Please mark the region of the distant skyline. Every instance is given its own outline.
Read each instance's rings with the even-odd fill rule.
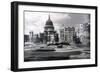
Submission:
[[[64,27],[79,27],[78,23],[79,24],[81,24],[89,22],[90,18],[89,20],[90,16],[89,14],[80,14],[76,13],[78,14],[74,13],[56,13],[42,12],[31,12],[25,11],[24,15],[25,13],[25,19],[24,17],[25,21],[24,19],[25,23],[24,26],[26,27],[24,28],[25,30],[24,29],[25,33],[23,34],[29,34],[30,31],[33,31],[35,35],[36,34],[44,32],[44,28],[45,24],[48,19],[48,15],[50,14],[50,18],[52,21],[56,31],[60,31],[58,30]]]

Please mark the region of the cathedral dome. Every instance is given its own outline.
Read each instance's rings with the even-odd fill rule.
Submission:
[[[53,23],[50,18],[46,21],[46,25],[53,25]]]
[[[45,31],[54,31],[54,28],[53,23],[50,18],[50,14],[48,17],[48,21],[47,19],[44,29],[45,27]]]
[[[50,14],[49,17],[47,21],[46,22],[45,27],[51,27],[52,28],[53,27],[54,29],[53,24],[53,23],[50,18]]]

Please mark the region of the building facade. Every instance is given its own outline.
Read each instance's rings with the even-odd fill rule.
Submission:
[[[87,45],[90,43],[90,23],[83,23],[85,24],[80,24],[80,26],[78,30],[77,36],[79,37],[82,44]]]
[[[58,42],[64,42],[73,43],[73,38],[75,35],[75,28],[73,27],[65,27],[62,29],[60,29],[60,35],[59,39],[60,41]]]
[[[48,21],[47,19],[44,29],[44,38],[43,42],[46,43],[55,43],[56,41],[56,37],[58,37],[58,35],[56,31],[54,29],[53,23],[50,18],[50,14],[48,17]]]

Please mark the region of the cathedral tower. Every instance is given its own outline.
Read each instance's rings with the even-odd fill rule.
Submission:
[[[55,38],[55,32],[53,24],[52,20],[51,22],[50,13],[48,16],[48,20],[46,22],[44,29],[44,40],[45,38],[44,42],[47,43],[53,43]]]

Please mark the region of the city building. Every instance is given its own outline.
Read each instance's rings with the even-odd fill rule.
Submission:
[[[55,43],[57,40],[56,39],[58,36],[57,32],[54,30],[53,22],[51,21],[50,16],[49,14],[48,19],[46,22],[44,29],[44,38],[43,42],[46,43]],[[55,40],[56,40],[56,41],[55,42]]]
[[[31,30],[29,33],[29,42],[34,43],[39,43],[40,42],[39,35],[38,34],[34,34],[33,30],[32,32]]]
[[[60,33],[59,38],[59,42],[65,42],[64,35],[65,37],[64,29],[60,29],[60,31],[59,35]]]
[[[79,28],[77,30],[77,35],[80,39],[81,43],[84,45],[88,45],[90,42],[90,23],[85,23],[83,24],[79,24]]]
[[[32,42],[34,41],[33,38],[34,33],[31,31],[29,33],[29,41]]]
[[[29,35],[24,35],[24,42],[29,42]]]
[[[47,19],[45,26],[44,27],[44,32],[42,33],[36,34],[35,35],[33,31],[30,31],[28,36],[25,35],[24,39],[25,37],[25,41],[27,41],[27,40],[32,43],[39,43],[48,44],[52,43],[53,44],[59,42],[59,39],[57,31],[55,31],[53,23],[50,18],[50,14],[48,17],[48,21]]]
[[[60,41],[58,42],[64,42],[73,43],[73,38],[75,35],[75,28],[73,27],[65,27],[62,29],[60,29],[60,35],[59,39]]]

